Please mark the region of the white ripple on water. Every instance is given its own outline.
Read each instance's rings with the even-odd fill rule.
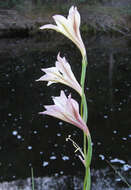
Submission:
[[[127,163],[123,160],[121,160],[117,158],[110,160],[111,163],[117,163],[124,164]]]

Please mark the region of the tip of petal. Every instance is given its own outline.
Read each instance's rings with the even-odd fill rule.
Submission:
[[[35,80],[36,82],[41,81],[42,81],[42,77],[40,77],[40,78]]]
[[[61,57],[60,54],[60,53],[59,51],[57,56]]]
[[[43,69],[42,67],[41,71],[45,72],[46,69]]]
[[[60,57],[60,52],[58,52],[57,57],[57,61]]]
[[[43,114],[44,116],[44,112],[38,112],[38,114]]]
[[[63,90],[62,91],[61,89],[60,96],[66,95],[65,94]]]
[[[45,28],[43,27],[45,26],[43,26],[39,27],[40,30]]]
[[[72,5],[69,10],[69,11],[74,9],[75,7],[76,6]]]
[[[62,58],[63,59],[60,55],[60,51],[57,56],[57,58],[58,62],[62,62]]]
[[[70,13],[74,11],[77,11],[77,7],[73,5],[73,6],[70,7],[69,11]]]
[[[41,25],[40,29],[52,29],[58,31],[58,27],[56,25],[50,24],[46,24],[42,26]]]
[[[71,94],[69,94],[68,99],[71,99]]]
[[[38,79],[35,80],[36,82],[40,80]]]

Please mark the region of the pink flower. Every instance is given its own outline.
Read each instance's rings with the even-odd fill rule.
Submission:
[[[60,54],[58,54],[56,64],[55,62],[55,67],[48,68],[44,69],[42,69],[46,74],[36,81],[48,81],[48,84],[46,85],[51,85],[53,83],[57,83],[59,82],[69,86],[74,89],[81,95],[82,95],[82,91],[81,87],[77,81],[73,73],[69,64],[66,60],[65,57],[60,57]]]
[[[49,115],[55,117],[72,124],[76,126],[82,130],[88,137],[89,133],[88,129],[85,123],[82,119],[79,113],[79,106],[77,102],[73,99],[72,99],[70,94],[68,97],[68,99],[66,96],[64,92],[65,91],[61,91],[61,93],[59,97],[53,97],[54,105],[52,105],[44,106],[46,110],[47,111],[41,112],[40,113],[40,114],[44,114]]]
[[[80,30],[80,24],[81,20],[79,12],[77,11],[77,7],[72,6],[69,10],[69,13],[67,18],[61,15],[54,15],[53,18],[56,23],[56,25],[51,24],[47,24],[40,27],[40,29],[51,29],[56,30],[56,31],[61,33],[71,40],[73,41],[80,50],[83,57],[87,56],[86,55],[86,52],[84,44],[81,37]]]

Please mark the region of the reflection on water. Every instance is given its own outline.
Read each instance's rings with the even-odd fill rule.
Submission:
[[[61,54],[65,55],[67,59],[71,64],[75,74],[80,79],[81,59],[80,54],[72,44],[59,45],[56,50],[51,50],[47,53],[42,41],[41,47],[36,48],[36,43],[32,44],[30,48],[24,48],[20,55],[14,53],[4,52],[0,51],[0,58],[1,62],[0,69],[0,97],[1,101],[0,108],[0,165],[0,181],[19,179],[17,178],[25,178],[30,176],[30,167],[33,165],[35,176],[58,175],[58,176],[69,175],[76,175],[76,167],[78,175],[83,173],[84,169],[78,158],[74,153],[74,150],[71,144],[66,142],[65,139],[70,133],[75,142],[81,145],[83,141],[81,131],[73,126],[54,118],[37,114],[43,110],[43,104],[52,104],[51,95],[58,96],[61,88],[68,95],[70,92],[70,88],[56,83],[48,88],[45,83],[34,81],[43,75],[40,68],[45,67],[53,66],[56,60],[56,56],[59,50],[62,50]],[[129,134],[129,129],[131,125],[131,121],[130,117],[131,113],[131,49],[127,44],[122,48],[112,45],[102,46],[98,38],[88,50],[88,58],[89,62],[87,74],[86,89],[87,98],[89,110],[89,116],[88,125],[92,134],[93,146],[93,155],[92,168],[101,168],[107,166],[105,158],[117,166],[128,174],[130,169],[130,157],[129,142],[131,138],[131,134]],[[71,90],[73,98],[79,100],[79,96],[75,92]]]
[[[67,189],[74,190],[82,190],[83,186],[83,181],[81,177],[71,176],[66,176],[64,175],[60,177],[56,176],[48,177],[40,177],[34,178],[34,183],[35,189],[42,190],[61,190],[59,189],[65,190],[69,190]],[[130,188],[122,187],[122,183],[120,183],[120,178],[116,177],[115,181],[114,179],[111,179],[111,174],[109,170],[110,169],[103,169],[99,170],[93,170],[92,183],[92,190],[103,190],[101,189],[108,190],[115,190],[113,189],[122,190],[127,190]],[[0,189],[9,190],[15,190],[19,189],[28,190],[32,190],[32,182],[31,178],[28,178],[24,180],[20,179],[15,181],[7,182],[0,183]]]

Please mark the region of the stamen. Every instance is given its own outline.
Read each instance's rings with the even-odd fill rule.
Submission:
[[[84,160],[85,158],[84,153],[83,152],[76,142],[71,139],[71,135],[68,135],[67,139],[66,137],[66,141],[71,141],[74,147],[75,147],[75,152],[74,150],[75,153],[79,151],[83,158]]]

